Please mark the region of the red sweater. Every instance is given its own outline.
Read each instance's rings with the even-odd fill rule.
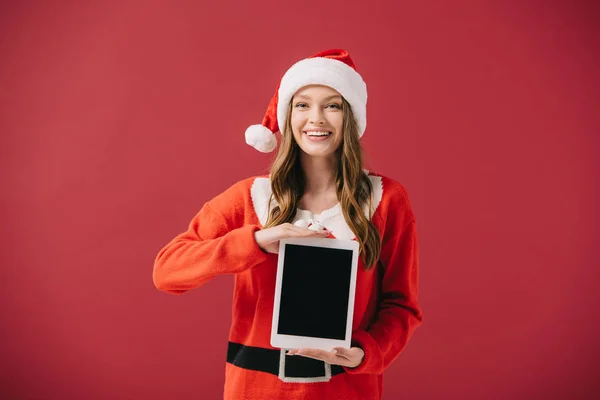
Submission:
[[[356,368],[333,367],[339,371],[326,382],[285,382],[276,375],[246,365],[241,357],[234,357],[226,363],[225,399],[380,399],[382,395],[383,372],[405,347],[412,333],[422,322],[422,313],[417,301],[418,287],[418,250],[415,219],[406,190],[402,185],[388,178],[369,174],[374,190],[374,211],[372,219],[382,238],[382,248],[379,262],[376,268],[365,271],[363,261],[359,258],[352,336],[353,345],[363,348],[365,355],[362,363]],[[180,294],[200,286],[215,276],[222,274],[234,274],[233,317],[229,338],[231,348],[247,347],[269,353],[270,340],[277,260],[277,254],[264,253],[255,242],[254,232],[262,228],[267,216],[266,211],[270,190],[269,177],[256,177],[241,181],[205,204],[191,222],[187,231],[177,236],[159,252],[154,263],[153,277],[156,287],[165,292]],[[354,237],[339,212],[335,215],[334,208],[320,215],[325,217],[321,223],[327,228],[330,219],[334,236],[341,238]],[[261,353],[248,353],[266,360],[270,358]],[[340,218],[345,227],[340,228]],[[308,211],[298,211],[299,215]]]

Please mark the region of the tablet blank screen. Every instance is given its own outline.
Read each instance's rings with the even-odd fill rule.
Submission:
[[[284,264],[281,288],[281,295],[278,326],[277,333],[281,334],[345,340],[350,285],[352,266],[352,251],[348,250],[286,244]]]

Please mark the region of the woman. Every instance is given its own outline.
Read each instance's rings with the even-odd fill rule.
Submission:
[[[383,372],[405,347],[411,335],[423,319],[417,300],[418,254],[415,219],[406,190],[401,184],[363,169],[360,139],[366,128],[366,86],[347,52],[335,49],[319,53],[295,64],[287,71],[270,103],[262,124],[251,126],[246,132],[246,142],[263,152],[273,151],[277,143],[274,133],[281,129],[281,143],[269,176],[253,177],[239,182],[205,204],[189,225],[187,232],[180,234],[160,251],[155,261],[153,279],[158,289],[177,294],[198,287],[219,274],[235,274],[232,327],[230,333],[226,368],[225,399],[381,399],[383,387]],[[279,239],[304,237],[325,237],[357,240],[361,246],[352,331],[352,347],[328,350],[294,349],[285,354],[270,346],[270,337]],[[325,363],[330,365],[330,374],[324,375]]]

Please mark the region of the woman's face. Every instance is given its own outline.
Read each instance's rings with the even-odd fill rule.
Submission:
[[[329,87],[320,85],[312,85],[301,88],[295,95],[292,100],[291,125],[294,137],[301,150],[310,156],[327,157],[333,154],[341,144],[343,135],[343,125],[342,96],[335,90]]]

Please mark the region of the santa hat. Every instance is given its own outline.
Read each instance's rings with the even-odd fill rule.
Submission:
[[[316,54],[296,63],[287,70],[279,84],[276,92],[269,104],[261,125],[251,125],[245,132],[246,143],[260,151],[266,153],[273,151],[277,143],[275,133],[282,130],[278,122],[285,123],[288,111],[289,103],[296,92],[304,86],[318,84],[330,87],[339,92],[350,105],[357,124],[359,137],[364,133],[366,126],[366,109],[367,95],[366,84],[356,70],[355,66],[347,51],[339,49],[331,49]]]

